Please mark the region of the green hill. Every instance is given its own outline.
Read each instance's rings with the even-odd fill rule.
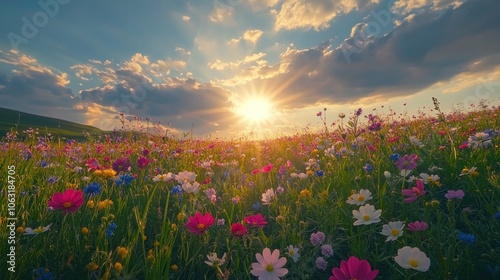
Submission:
[[[80,124],[55,118],[41,116],[4,108],[0,108],[0,139],[5,137],[7,133],[12,129],[18,131],[20,137],[23,136],[22,131],[31,128],[38,128],[40,137],[50,133],[55,137],[63,137],[71,139],[80,140],[85,139],[84,134],[88,133],[92,136],[103,135],[105,132],[95,127]]]

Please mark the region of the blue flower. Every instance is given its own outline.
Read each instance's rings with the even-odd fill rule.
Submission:
[[[389,157],[391,160],[395,162],[396,161],[400,158],[400,155],[397,153],[393,153],[395,154],[391,154]]]
[[[322,177],[324,175],[324,171],[320,170],[317,170],[316,173],[317,176]]]
[[[468,244],[472,244],[474,243],[476,238],[475,235],[472,234],[460,233],[459,232],[458,239],[461,241]]]
[[[34,269],[32,273],[35,280],[53,280],[54,278],[53,274],[46,269],[42,267],[39,268],[35,269]]]
[[[256,203],[252,205],[252,207],[255,211],[259,211],[261,207],[261,204],[258,202],[256,202]]]
[[[59,180],[58,177],[54,176],[50,176],[48,180],[48,181],[50,184],[54,184]]]
[[[371,173],[373,170],[373,166],[371,164],[367,163],[363,168],[367,173]]]
[[[87,186],[83,188],[83,192],[87,195],[90,196],[94,196],[100,194],[101,190],[101,186],[97,183],[93,182],[94,183],[91,183]]]
[[[109,237],[113,235],[116,228],[117,228],[117,224],[114,222],[113,222],[109,224],[107,229],[106,232],[106,236]]]
[[[179,185],[175,186],[174,186],[171,191],[171,194],[175,194],[180,195],[183,193],[183,190],[181,186]]]
[[[500,219],[500,211],[497,211],[494,216],[496,219]]]
[[[116,180],[116,184],[118,185],[122,185],[129,186],[131,183],[135,178],[132,174],[126,173],[124,174],[119,175],[117,179]]]

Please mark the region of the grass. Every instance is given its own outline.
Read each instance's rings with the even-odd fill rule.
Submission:
[[[432,116],[422,115],[412,119],[394,116],[367,116],[368,124],[360,124],[363,114],[356,112],[346,117],[338,128],[262,141],[228,141],[164,138],[146,134],[132,135],[125,131],[80,142],[70,141],[64,144],[31,135],[24,135],[24,141],[4,138],[0,146],[3,156],[0,160],[2,188],[0,199],[1,225],[1,261],[5,264],[8,251],[8,179],[15,186],[16,248],[15,274],[2,268],[0,279],[32,279],[43,274],[59,279],[257,279],[251,274],[252,264],[265,247],[280,250],[280,257],[285,257],[288,273],[281,279],[329,279],[333,269],[352,256],[368,261],[373,269],[379,270],[376,279],[494,279],[500,275],[500,156],[499,143],[500,127],[499,108],[492,107],[471,112]],[[84,202],[76,212],[64,215],[60,210],[49,210],[47,203],[56,192],[63,192],[68,189],[84,190]],[[360,205],[347,203],[362,189],[371,191],[372,199],[363,202],[381,210],[380,222],[354,226],[353,210],[360,210],[362,199],[357,201]],[[424,272],[403,268],[393,259],[404,246],[419,248],[430,260],[430,268]],[[186,225],[197,212],[210,214],[215,220],[202,234],[191,233]],[[404,178],[395,162],[396,156],[417,155],[416,167]],[[404,222],[403,234],[393,241],[381,234],[383,225],[396,221]],[[415,188],[418,179],[425,181],[425,193],[411,203],[406,202],[402,190]],[[265,217],[266,226],[254,228],[243,220],[258,213]],[[216,253],[220,259],[226,252],[225,262],[214,267],[205,263],[209,253]],[[235,237],[231,230],[232,223],[242,223],[248,230],[242,237]],[[429,227],[422,231],[410,231],[408,224],[415,221],[425,221]],[[25,229],[50,225],[50,230],[33,235],[23,235]],[[462,190],[465,195],[459,199],[445,198],[449,190]],[[300,256],[296,262],[287,254],[289,245],[297,247]],[[311,241],[311,234],[325,233],[325,240],[315,246]],[[331,245],[334,256],[324,256],[321,245]],[[268,205],[264,193],[270,189],[275,193]],[[195,189],[200,182],[199,191],[189,193],[190,188]],[[16,173],[8,178],[12,165]],[[325,270],[317,267],[324,260]],[[96,187],[92,196],[88,186]],[[190,184],[181,186],[184,177]],[[436,175],[427,180],[426,175]]]

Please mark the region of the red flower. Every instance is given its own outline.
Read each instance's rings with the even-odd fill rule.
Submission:
[[[261,169],[261,172],[266,173],[270,172],[272,170],[273,166],[273,164],[269,164],[265,166]]]
[[[372,272],[369,262],[365,260],[359,260],[356,256],[351,256],[347,262],[343,260],[341,261],[340,268],[333,268],[332,273],[334,275],[329,277],[329,280],[349,280],[353,279],[364,280],[373,280],[377,275],[379,271],[374,269]]]
[[[49,206],[56,210],[62,210],[66,214],[69,212],[76,212],[81,206],[84,203],[83,192],[79,190],[67,189],[64,193],[56,192],[51,198],[48,202],[48,206]]]
[[[259,227],[261,228],[267,225],[267,222],[265,218],[260,213],[256,215],[252,215],[244,218],[244,222],[248,225],[253,228],[255,227]]]
[[[233,236],[237,237],[241,237],[245,235],[247,231],[247,229],[243,224],[239,223],[233,223],[231,227],[231,231],[233,235]]]
[[[195,216],[191,216],[186,224],[185,224],[188,229],[191,233],[198,234],[202,234],[210,227],[214,224],[214,219],[211,214],[207,212],[203,216],[200,212],[196,212]]]

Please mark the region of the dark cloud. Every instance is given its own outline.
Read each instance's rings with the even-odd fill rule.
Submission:
[[[438,82],[448,80],[463,72],[487,72],[500,64],[500,1],[492,0],[483,1],[469,1],[456,8],[449,8],[437,17],[435,11],[424,11],[409,17],[393,28],[392,32],[380,37],[359,35],[363,31],[362,24],[353,31],[353,37],[347,39],[345,43],[358,49],[348,50],[345,44],[332,50],[329,42],[308,50],[288,50],[282,54],[280,66],[286,68],[285,72],[267,80],[267,84],[274,85],[280,93],[276,99],[291,100],[287,105],[292,108],[308,106],[316,102],[351,103],[362,98],[382,94],[386,97],[404,96],[416,93]]]

